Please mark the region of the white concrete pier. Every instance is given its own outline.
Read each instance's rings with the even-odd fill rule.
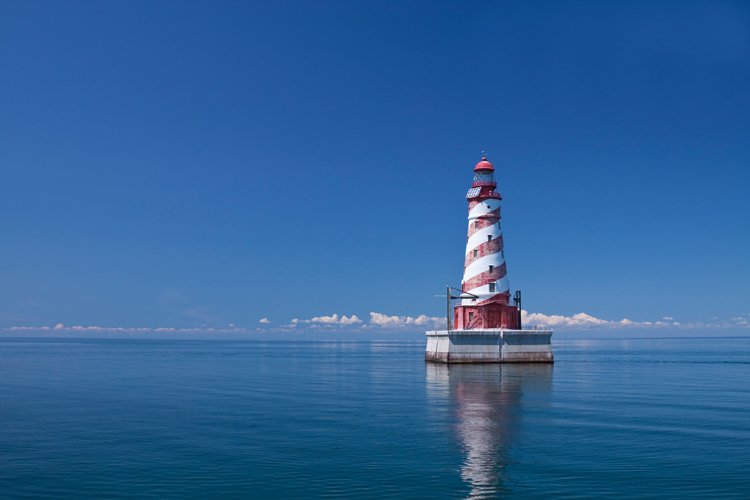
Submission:
[[[554,359],[551,342],[552,330],[525,329],[521,330],[495,329],[473,329],[471,330],[454,330],[430,331],[426,332],[427,340],[425,359],[429,361],[448,363],[553,363]]]

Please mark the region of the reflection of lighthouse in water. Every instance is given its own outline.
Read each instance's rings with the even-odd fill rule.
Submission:
[[[454,409],[456,437],[465,454],[461,469],[462,480],[471,488],[469,498],[494,497],[501,491],[508,450],[515,444],[522,418],[524,396],[528,391],[547,393],[550,387],[552,367],[546,364],[516,364],[510,365],[488,364],[477,365],[463,364],[458,365],[428,364],[427,369],[428,386],[438,394],[445,394]]]

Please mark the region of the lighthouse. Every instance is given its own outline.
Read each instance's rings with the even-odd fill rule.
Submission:
[[[461,285],[462,295],[461,304],[455,308],[454,323],[456,329],[481,329],[496,328],[517,329],[521,326],[518,306],[509,306],[510,294],[504,251],[500,206],[502,198],[497,188],[493,164],[483,155],[481,160],[475,165],[473,183],[467,193],[468,207],[468,228],[463,279]]]
[[[427,331],[426,360],[451,363],[524,362],[552,363],[554,359],[551,342],[552,330],[535,328],[523,329],[521,319],[521,291],[516,291],[512,303],[505,258],[503,234],[501,227],[501,197],[496,180],[494,166],[483,153],[481,160],[474,166],[472,184],[466,195],[468,206],[468,222],[463,275],[460,289],[446,286],[448,315],[445,331]],[[451,299],[459,299],[460,303],[456,305],[450,318]],[[459,296],[453,296],[451,290],[461,291]]]

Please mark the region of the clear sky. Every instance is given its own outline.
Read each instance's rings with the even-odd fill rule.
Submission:
[[[748,2],[404,2],[394,1],[330,2],[7,2],[0,6],[0,327],[71,325],[195,328],[228,326],[264,328],[336,313],[371,323],[370,312],[407,317],[444,315],[443,286],[461,282],[466,226],[466,191],[483,149],[495,165],[503,197],[503,228],[511,289],[522,288],[529,312],[567,316],[582,312],[606,320],[704,322],[745,321],[750,318],[750,12]]]

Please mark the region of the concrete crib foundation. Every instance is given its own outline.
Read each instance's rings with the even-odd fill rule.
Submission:
[[[477,329],[473,330],[426,331],[427,341],[425,357],[427,361],[450,363],[553,363],[554,359],[551,342],[552,330],[517,330],[495,329]]]

